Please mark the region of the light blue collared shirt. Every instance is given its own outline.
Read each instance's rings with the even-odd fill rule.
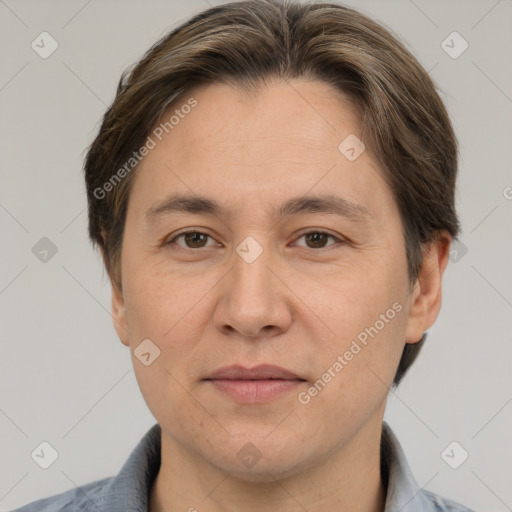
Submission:
[[[150,490],[160,468],[161,456],[160,450],[161,442],[161,427],[156,423],[144,436],[130,455],[117,476],[99,480],[54,496],[35,501],[12,512],[148,512]],[[475,512],[469,508],[419,487],[414,478],[400,444],[388,425],[384,421],[382,434],[381,451],[383,474],[389,474],[384,512]]]

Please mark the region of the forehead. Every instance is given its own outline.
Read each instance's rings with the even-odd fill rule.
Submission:
[[[296,152],[303,160],[316,158],[312,150],[328,152],[337,156],[339,139],[347,129],[354,133],[360,133],[359,122],[356,107],[342,92],[323,82],[300,80],[288,81],[274,80],[251,90],[228,84],[215,84],[197,88],[181,99],[173,109],[179,108],[192,95],[199,104],[190,115],[189,123],[185,117],[174,132],[178,138],[213,152],[224,152],[231,147],[244,148],[244,155],[259,161],[261,148],[272,149],[275,156],[283,152]]]
[[[144,195],[146,204],[156,205],[174,192],[218,197],[224,203],[240,201],[241,196],[246,204],[262,204],[261,200],[282,204],[284,199],[304,195],[310,192],[324,194],[336,191],[353,203],[358,203],[361,196],[369,196],[371,183],[373,197],[377,187],[385,188],[382,171],[366,150],[356,160],[350,161],[339,149],[340,144],[349,136],[361,137],[359,120],[356,108],[347,98],[327,84],[316,81],[275,81],[250,92],[224,83],[197,88],[182,96],[160,120],[161,126],[174,115],[173,127],[163,131],[161,138],[139,166],[132,194]],[[192,99],[197,103],[193,109],[183,108]]]

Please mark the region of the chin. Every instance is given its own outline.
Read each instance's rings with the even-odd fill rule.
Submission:
[[[276,480],[282,480],[298,474],[304,471],[303,466],[299,461],[294,460],[293,462],[289,460],[283,459],[279,461],[265,461],[263,458],[251,468],[246,468],[237,461],[227,467],[219,468],[230,473],[230,477],[241,482],[254,483],[275,483]]]
[[[210,462],[222,471],[230,473],[232,478],[245,482],[271,483],[278,479],[285,479],[306,470],[306,466],[309,466],[303,443],[290,443],[290,439],[277,439],[272,442],[262,440],[253,442],[248,441],[251,436],[245,436],[242,440],[238,439],[236,443],[226,443],[224,449],[214,454],[210,453]]]

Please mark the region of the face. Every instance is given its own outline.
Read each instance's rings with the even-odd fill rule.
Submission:
[[[380,430],[386,397],[406,341],[417,342],[437,313],[435,305],[427,307],[424,296],[438,293],[416,284],[411,293],[400,215],[382,172],[367,148],[354,160],[359,148],[352,142],[344,152],[337,147],[351,134],[361,138],[359,121],[350,103],[322,82],[294,81],[290,84],[275,82],[250,95],[228,85],[214,85],[196,90],[182,102],[193,96],[197,103],[156,145],[138,166],[129,202],[122,250],[122,292],[113,289],[113,313],[121,341],[130,347],[136,376],[143,396],[170,446],[247,480],[289,475],[309,469],[354,448],[361,433]]]

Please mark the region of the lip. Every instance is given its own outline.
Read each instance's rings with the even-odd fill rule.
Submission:
[[[209,383],[218,391],[229,396],[236,402],[242,404],[250,404],[265,403],[276,399],[290,392],[295,390],[306,381],[294,373],[278,366],[262,364],[250,369],[239,365],[230,366],[221,368],[213,372],[209,377],[203,380]]]
[[[267,380],[271,379],[290,380],[305,380],[294,373],[281,367],[273,365],[262,364],[250,369],[244,367],[240,365],[236,365],[223,367],[213,372],[206,380]]]

